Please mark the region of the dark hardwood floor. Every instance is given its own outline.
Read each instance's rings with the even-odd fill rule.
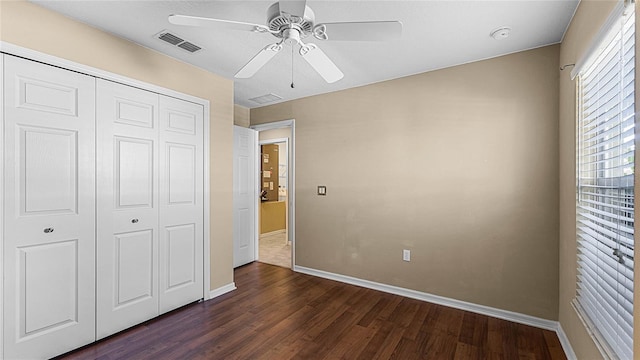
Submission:
[[[94,344],[64,355],[59,359],[368,359],[566,359],[556,334],[553,332],[442,306],[292,272],[288,269],[260,263],[252,263],[235,270],[235,281],[238,289],[212,300],[187,306],[113,336]]]

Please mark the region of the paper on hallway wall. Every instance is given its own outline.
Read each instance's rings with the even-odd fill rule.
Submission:
[[[264,178],[270,178],[271,176],[271,171],[263,171],[263,174]]]

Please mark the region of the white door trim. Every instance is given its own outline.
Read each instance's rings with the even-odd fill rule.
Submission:
[[[0,227],[0,259],[4,259],[4,224],[3,226],[4,213],[4,145],[0,145],[0,150]],[[4,119],[4,99],[3,93],[4,85],[4,67],[3,63],[4,55],[0,52],[0,118]],[[4,281],[4,276],[3,272],[4,266],[0,264],[0,324],[4,324],[3,314],[4,305],[3,301],[4,297],[4,291],[3,287]],[[3,330],[4,326],[0,326],[0,359],[4,359],[4,337]],[[0,142],[4,143],[4,120],[0,127]]]
[[[210,298],[210,226],[210,118],[210,102],[204,99],[178,92],[174,90],[151,84],[99,69],[23,47],[2,41],[0,41],[0,54],[4,53],[17,56],[88,75],[134,87],[183,100],[202,105],[204,109],[204,145],[203,150],[204,194],[204,222],[203,275],[203,297],[205,301]],[[4,245],[2,218],[0,215],[0,239]],[[0,191],[0,201],[4,203],[2,191]],[[1,148],[0,150],[0,159],[4,159]],[[0,299],[4,295],[0,286]],[[3,275],[0,266],[0,280]],[[0,129],[0,137],[2,134],[3,125]],[[4,176],[4,172],[0,171],[0,175]],[[2,250],[3,244],[0,248],[0,257]],[[0,352],[0,356],[4,353]]]
[[[289,186],[288,190],[289,194],[289,201],[288,205],[289,211],[289,217],[288,221],[289,227],[288,231],[289,241],[291,242],[292,254],[291,253],[292,270],[295,266],[295,250],[296,246],[295,235],[295,181],[295,122],[295,119],[286,120],[250,126],[250,128],[259,132],[261,131],[284,128],[291,128],[291,139],[288,143],[289,155],[289,168],[288,170]],[[256,163],[255,173],[259,173],[260,170],[259,163]],[[259,236],[259,228],[256,226],[256,240]],[[255,150],[258,152],[256,158],[259,159],[259,147]]]
[[[210,110],[209,101],[203,100],[204,109],[203,126],[204,124],[203,133],[204,138],[203,145],[203,173],[204,177],[203,186],[203,195],[204,199],[203,206],[203,235],[204,239],[203,246],[203,300],[207,300],[211,299],[211,295],[210,280],[211,276],[210,255],[210,243],[211,239],[210,232]]]

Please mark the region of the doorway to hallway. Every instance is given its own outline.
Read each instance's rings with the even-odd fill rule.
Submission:
[[[293,268],[295,261],[295,177],[294,124],[293,120],[251,126],[258,132],[259,146],[257,177],[259,183],[258,226],[256,246],[257,260],[262,262],[289,268]]]
[[[258,261],[274,265],[291,268],[291,245],[288,235],[288,214],[289,210],[288,201],[288,180],[289,136],[280,138],[273,138],[274,136],[289,135],[279,129],[263,131],[259,133],[260,165],[260,171],[258,175],[260,186],[260,202],[258,214],[259,233],[258,240]]]

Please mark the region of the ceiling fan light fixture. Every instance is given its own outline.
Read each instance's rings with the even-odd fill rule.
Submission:
[[[490,35],[493,39],[497,40],[501,40],[505,39],[509,37],[511,32],[511,28],[507,26],[506,26],[495,29],[490,34]]]
[[[301,32],[297,29],[294,27],[286,29],[282,30],[283,42],[289,45],[293,45],[297,44],[301,42]]]
[[[272,4],[267,11],[267,26],[222,19],[200,17],[185,15],[170,15],[168,19],[171,24],[180,25],[205,27],[215,29],[219,28],[268,33],[279,39],[275,44],[267,45],[235,74],[235,78],[245,79],[251,77],[274,57],[286,45],[293,46],[300,45],[299,53],[316,72],[328,83],[333,83],[341,79],[345,76],[332,60],[315,44],[305,43],[304,40],[311,35],[319,40],[330,41],[387,41],[399,38],[402,33],[402,23],[398,21],[382,21],[344,22],[315,24],[315,15],[312,9],[306,5],[306,0],[283,0]]]

